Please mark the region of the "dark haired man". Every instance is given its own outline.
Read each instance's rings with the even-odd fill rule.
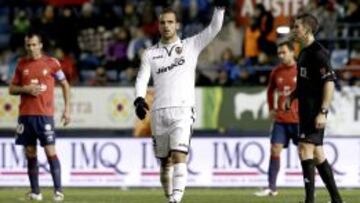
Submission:
[[[299,56],[297,65],[298,69],[297,84],[296,91],[288,98],[287,107],[291,102],[297,96],[299,104],[299,151],[303,172],[305,188],[305,203],[314,203],[314,187],[315,165],[330,194],[332,203],[343,203],[335,182],[331,167],[326,159],[323,147],[324,132],[327,119],[327,115],[334,91],[334,86],[335,74],[331,67],[328,52],[320,43],[316,41],[314,36],[318,27],[318,21],[313,15],[305,13],[296,17],[293,23],[291,33],[293,39],[303,44],[303,48]]]

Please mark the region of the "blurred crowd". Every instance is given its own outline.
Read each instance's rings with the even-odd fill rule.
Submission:
[[[212,14],[212,0],[159,0],[155,1],[145,0],[128,0],[124,1],[104,0],[0,0],[0,84],[5,85],[11,80],[18,58],[24,54],[23,41],[25,33],[32,29],[39,31],[43,34],[45,47],[48,54],[58,58],[68,79],[72,85],[100,86],[116,85],[129,86],[134,85],[143,50],[157,43],[159,38],[157,16],[164,7],[172,7],[178,12],[181,23],[181,29],[179,33],[182,38],[190,36],[204,29],[210,21]],[[276,13],[276,9],[265,3],[254,4],[247,0],[229,0],[224,26],[220,34],[200,55],[198,63],[196,85],[202,86],[265,85],[270,71],[277,62],[276,51],[276,42],[281,35],[276,29],[281,25],[289,25],[291,15],[286,16],[283,11],[284,19]],[[299,6],[297,13],[310,12],[317,16],[320,22],[318,37],[331,52],[332,62],[338,72],[343,84],[358,85],[360,76],[360,4],[359,0],[302,0],[303,4]],[[246,10],[249,2],[252,6],[250,10]]]

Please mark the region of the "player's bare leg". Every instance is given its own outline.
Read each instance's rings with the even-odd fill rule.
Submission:
[[[315,149],[315,161],[316,167],[331,197],[331,203],[342,203],[342,200],[336,184],[332,170],[330,165],[327,160],[322,146],[317,146]]]
[[[173,181],[173,195],[174,202],[178,203],[181,202],[185,189],[185,188],[187,181],[187,163],[186,165],[187,154],[183,152],[175,151],[171,151],[171,156],[174,168]]]
[[[275,143],[277,144],[272,144],[271,147],[270,158],[268,172],[268,188],[265,189],[257,192],[254,194],[257,196],[275,196],[278,194],[276,184],[277,176],[280,169],[280,155],[283,148],[283,144],[279,144]]]
[[[301,142],[299,144],[299,156],[300,156],[303,173],[305,189],[305,203],[314,203],[314,199],[315,185],[314,187],[315,181],[315,164],[314,160],[315,146],[314,144]]]
[[[25,153],[27,160],[28,164],[27,165],[27,170],[31,188],[31,192],[28,193],[26,198],[30,200],[42,201],[42,194],[40,193],[39,180],[39,170],[37,158],[37,149],[36,145],[28,145],[30,146],[25,146]]]
[[[170,155],[169,157],[160,159],[161,164],[160,173],[160,181],[162,185],[166,198],[170,201],[170,197],[172,196],[173,189],[173,185],[172,181],[173,177],[173,166]]]
[[[54,189],[54,195],[53,197],[55,201],[63,201],[64,197],[63,192],[62,194],[61,177],[61,169],[59,160],[56,153],[55,146],[56,145],[46,145],[44,148],[50,167],[50,171],[53,179]]]

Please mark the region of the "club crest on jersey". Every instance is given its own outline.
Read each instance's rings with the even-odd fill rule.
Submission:
[[[43,75],[46,76],[48,72],[48,70],[46,69],[43,70]]]
[[[182,47],[176,47],[175,50],[175,51],[179,56],[182,52]]]
[[[23,75],[28,75],[29,73],[29,69],[26,69],[23,71]]]

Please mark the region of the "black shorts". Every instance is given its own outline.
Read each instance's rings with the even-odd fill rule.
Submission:
[[[310,143],[315,145],[318,146],[323,145],[324,133],[325,129],[316,129],[315,126],[315,122],[308,122],[306,126],[306,123],[305,125],[300,123],[300,128],[298,140],[300,142]]]
[[[42,146],[54,144],[55,144],[55,139],[54,122],[53,117],[49,116],[20,116],[18,119],[18,125],[16,129],[16,141],[15,141],[17,145],[25,145],[23,146],[36,145],[37,143],[37,139],[39,139],[41,147]]]

